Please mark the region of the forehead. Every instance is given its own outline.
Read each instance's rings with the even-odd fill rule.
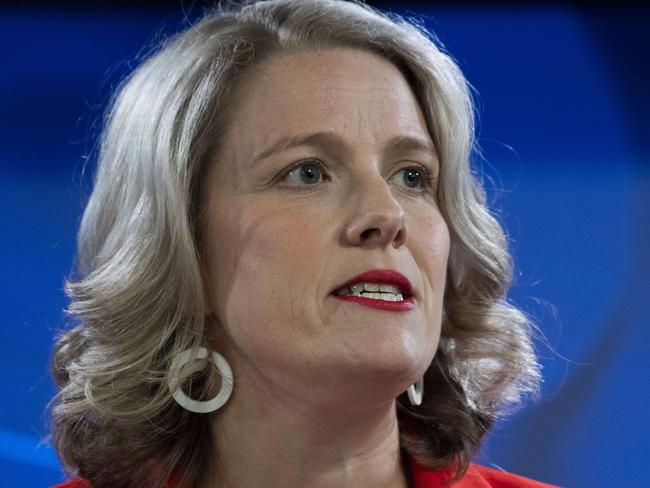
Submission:
[[[309,50],[273,57],[248,72],[239,88],[238,98],[230,118],[228,139],[248,155],[274,140],[299,133],[323,131],[337,132],[352,142],[369,143],[405,134],[429,138],[423,114],[409,85],[397,67],[378,55],[351,48],[334,48],[322,50]]]

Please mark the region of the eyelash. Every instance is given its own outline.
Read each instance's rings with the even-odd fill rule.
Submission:
[[[405,188],[412,193],[419,194],[425,193],[427,188],[435,189],[437,179],[427,167],[415,164],[417,165],[408,166],[401,169],[397,172],[414,168],[421,172],[423,182],[423,186],[419,189]],[[287,176],[293,171],[308,164],[316,166],[320,169],[322,173],[325,177],[327,173],[323,163],[316,159],[306,159],[300,161],[283,171],[280,176],[280,180],[284,181]],[[311,185],[305,185],[301,188],[300,186],[284,185],[292,190],[301,191],[309,190],[313,186],[318,186],[315,184]]]

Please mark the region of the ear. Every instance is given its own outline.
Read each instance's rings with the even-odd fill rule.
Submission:
[[[205,323],[204,332],[204,342],[207,347],[218,351],[222,349],[225,342],[224,337],[226,332],[223,326],[214,313],[210,312],[204,316]]]

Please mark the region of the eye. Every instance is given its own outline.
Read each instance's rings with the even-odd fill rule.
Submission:
[[[287,186],[314,186],[322,181],[318,177],[325,178],[323,165],[318,160],[310,159],[301,161],[294,165],[283,173],[281,179],[282,182],[292,181],[298,184],[292,184]]]
[[[408,189],[417,193],[421,193],[428,188],[433,188],[436,180],[435,176],[427,168],[420,166],[413,166],[405,168],[398,171],[395,176],[403,172],[402,180],[406,185]]]

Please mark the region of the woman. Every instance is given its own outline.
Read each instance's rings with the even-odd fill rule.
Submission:
[[[66,284],[76,325],[58,339],[52,367],[61,390],[52,403],[53,439],[64,466],[77,479],[59,486],[246,487],[434,487],[452,479],[459,486],[549,486],[469,463],[494,420],[512,410],[526,394],[539,394],[540,371],[531,345],[531,323],[505,299],[511,277],[511,262],[502,228],[486,209],[484,192],[470,172],[469,160],[473,142],[473,113],[467,84],[456,65],[418,27],[360,4],[335,0],[278,0],[219,10],[165,44],[125,81],[113,103],[103,132],[97,176],[79,231],[77,275]]]

